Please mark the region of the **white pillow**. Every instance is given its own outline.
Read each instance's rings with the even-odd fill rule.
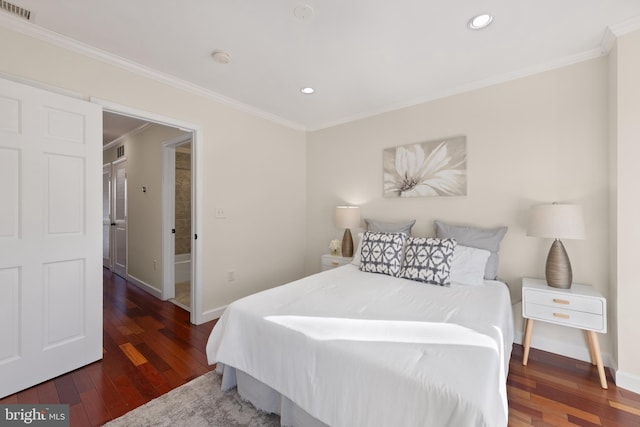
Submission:
[[[491,253],[487,250],[468,247],[458,244],[455,248],[451,265],[450,278],[450,282],[466,285],[476,286],[483,285],[486,265]]]
[[[364,233],[360,232],[362,233],[358,233],[358,238],[359,240],[356,251],[355,250],[354,255],[351,264],[355,266],[360,267],[361,263],[361,249],[363,237]]]

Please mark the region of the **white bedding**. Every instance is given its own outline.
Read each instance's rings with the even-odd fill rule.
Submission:
[[[486,281],[483,286],[465,286],[453,284],[449,288],[430,285],[384,275],[362,272],[352,265],[346,265],[244,298],[231,304],[213,329],[207,345],[209,363],[219,362],[242,371],[276,390],[315,418],[331,426],[507,426],[506,377],[513,339],[513,323],[509,292],[504,282]]]

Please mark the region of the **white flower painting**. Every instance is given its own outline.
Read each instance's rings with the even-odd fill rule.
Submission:
[[[467,188],[466,157],[466,137],[459,136],[442,140],[407,145],[386,149],[383,154],[384,180],[384,197],[422,197],[445,196],[466,196]]]

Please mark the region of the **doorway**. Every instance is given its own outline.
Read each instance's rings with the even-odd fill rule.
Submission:
[[[202,196],[200,183],[202,179],[201,170],[198,166],[198,154],[201,149],[201,132],[198,126],[188,123],[119,105],[106,101],[93,99],[93,101],[102,105],[106,114],[122,116],[145,122],[148,126],[159,125],[173,129],[178,133],[187,136],[190,149],[190,181],[191,185],[190,194],[190,220],[188,238],[191,247],[189,263],[183,266],[188,270],[189,290],[189,301],[190,321],[194,324],[200,324],[204,322],[202,307],[201,267],[198,262],[198,256],[202,246],[202,239],[198,232]],[[164,209],[164,182],[168,180],[163,174],[161,186],[133,185],[133,177],[131,180],[129,192],[146,193],[149,198],[155,193],[161,192],[163,196],[162,201],[163,208],[153,212],[162,215],[162,226],[157,229],[160,234],[160,242],[154,247],[159,253],[158,257],[152,260],[154,266],[148,268],[158,269],[161,274],[160,278],[153,288],[136,283],[136,277],[131,277],[132,269],[127,274],[127,280],[141,287],[153,295],[161,299],[168,299],[165,290],[164,284],[167,280],[172,281],[173,291],[175,295],[175,273],[168,277],[166,273],[167,261],[168,257],[172,260],[171,264],[175,271],[175,250],[168,251],[168,247],[165,236],[167,230],[163,213]],[[129,262],[130,268],[134,267],[134,260],[130,257],[138,255],[129,241]],[[132,162],[127,161],[132,172],[136,169]],[[164,166],[158,165],[157,170],[163,170]],[[163,140],[158,140],[160,145],[162,150]],[[169,230],[176,228],[172,223]],[[130,231],[134,225],[130,221]],[[144,242],[147,246],[150,242]]]
[[[167,299],[186,310],[191,312],[192,300],[191,264],[193,235],[191,226],[192,216],[192,137],[190,133],[168,141],[163,144],[163,215],[165,227],[165,258],[163,262],[164,268],[163,299]]]

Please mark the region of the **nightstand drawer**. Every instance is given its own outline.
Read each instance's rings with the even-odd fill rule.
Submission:
[[[325,254],[321,259],[321,270],[323,271],[331,269],[348,264],[352,261],[352,257],[344,257]]]
[[[546,291],[540,291],[532,289],[525,289],[526,296],[523,298],[530,303],[551,307],[554,309],[559,309],[589,313],[600,315],[604,313],[603,301],[597,299],[573,295],[568,293],[564,294],[554,293]]]
[[[524,317],[569,326],[587,330],[602,331],[605,327],[603,314],[594,314],[581,311],[569,310],[551,306],[532,303],[531,301],[526,301],[524,308]]]

